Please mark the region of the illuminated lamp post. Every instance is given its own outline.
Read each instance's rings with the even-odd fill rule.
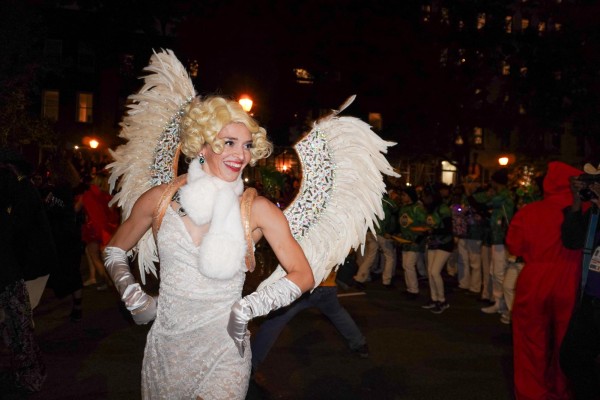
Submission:
[[[242,95],[238,101],[239,103],[242,107],[245,112],[250,113],[251,110],[253,105],[253,100],[247,95]]]
[[[498,162],[500,166],[504,167],[508,165],[509,161],[509,158],[506,156],[502,156],[498,158]]]
[[[90,147],[90,148],[94,149],[98,148],[99,144],[99,141],[95,139],[91,139],[89,143]]]

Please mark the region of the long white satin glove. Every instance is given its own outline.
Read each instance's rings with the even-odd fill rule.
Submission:
[[[105,256],[104,265],[109,275],[112,279],[119,294],[126,307],[130,312],[135,323],[139,325],[146,324],[155,319],[156,313],[157,303],[155,299],[144,292],[139,284],[135,282],[135,279],[130,270],[127,256],[125,251],[117,247],[106,247],[104,251]]]
[[[232,306],[227,330],[237,347],[241,357],[243,358],[245,347],[244,339],[246,335],[248,322],[253,318],[265,315],[272,311],[288,305],[301,296],[302,292],[296,284],[285,277],[283,277],[262,289],[242,298]]]

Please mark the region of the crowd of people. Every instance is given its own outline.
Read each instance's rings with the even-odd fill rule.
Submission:
[[[363,251],[350,254],[347,260],[355,271],[350,284],[360,290],[367,290],[372,280],[381,279],[384,287],[393,290],[400,287],[406,299],[422,302],[422,308],[439,315],[448,309],[457,290],[482,302],[482,313],[499,314],[501,323],[512,324],[514,355],[514,382],[516,398],[598,399],[597,365],[598,346],[599,272],[598,228],[591,217],[598,214],[599,183],[577,180],[584,172],[560,162],[550,162],[544,176],[532,180],[525,200],[516,186],[511,186],[509,170],[503,169],[493,173],[487,186],[431,184],[418,187],[390,187],[382,199],[384,214],[375,232],[367,234]],[[2,324],[11,335],[4,335],[14,358],[11,382],[27,391],[40,391],[46,375],[46,367],[35,340],[33,311],[47,285],[58,299],[70,296],[72,305],[68,318],[75,323],[82,319],[83,287],[94,286],[101,290],[114,284],[104,268],[102,251],[109,243],[118,224],[119,214],[108,206],[110,199],[105,174],[99,173],[81,176],[68,157],[52,157],[35,173],[19,154],[9,149],[2,149],[2,242],[6,264],[1,277]],[[349,349],[362,357],[368,357],[367,340],[350,315],[337,300],[337,286],[348,287],[332,273],[319,287],[261,322],[252,342],[252,371],[254,375],[288,321],[305,308],[316,307],[328,317],[347,341]],[[84,281],[81,272],[82,259],[88,263],[88,278]],[[600,170],[587,165],[586,175],[600,175]],[[591,202],[581,194],[584,188],[591,197]],[[38,262],[40,252],[44,257],[44,263]],[[586,272],[582,281],[582,264]]]
[[[445,286],[454,281],[458,288],[476,296],[486,306],[481,309],[486,313],[501,313],[503,322],[510,323],[511,294],[514,289],[514,278],[505,283],[505,276],[510,266],[517,263],[512,260],[505,247],[506,234],[517,203],[522,204],[515,189],[509,186],[509,170],[501,169],[491,175],[490,185],[478,187],[471,185],[449,185],[439,182],[421,186],[391,187],[383,199],[385,217],[380,222],[375,235],[367,235],[363,257],[359,256],[358,269],[352,283],[357,289],[364,289],[370,271],[379,269],[375,258],[380,249],[383,285],[393,289],[392,275],[402,275],[405,297],[415,300],[419,298],[420,288],[419,281],[427,281],[430,297],[422,307],[438,314],[450,307],[445,294]]]
[[[106,190],[94,211],[90,206],[90,202],[86,199],[100,190],[89,180],[101,178],[102,172],[83,180],[76,166],[78,161],[74,154],[53,154],[36,169],[18,152],[9,148],[1,148],[0,153],[0,175],[2,248],[3,260],[0,272],[0,327],[10,353],[12,370],[2,378],[2,383],[29,392],[39,391],[46,377],[46,367],[35,339],[33,311],[39,303],[46,288],[50,288],[55,297],[59,299],[71,297],[71,310],[67,319],[74,323],[81,321],[83,313],[83,281],[81,272],[82,256],[89,242],[83,235],[85,226],[95,219],[94,215],[103,214],[104,222],[95,226],[108,239],[114,230],[106,221],[111,220],[114,225],[119,215],[107,205],[111,197]]]
[[[366,239],[363,257],[358,257],[357,271],[350,284],[356,289],[366,290],[370,280],[382,276],[384,286],[393,289],[392,274],[402,280],[403,295],[410,300],[423,300],[423,307],[438,315],[450,307],[444,291],[448,287],[455,287],[483,303],[482,313],[499,314],[501,323],[512,324],[514,351],[514,377],[516,399],[600,399],[599,373],[600,335],[600,274],[599,229],[596,224],[600,191],[600,170],[587,163],[585,173],[560,161],[549,162],[545,174],[531,179],[527,188],[511,185],[511,171],[504,168],[493,173],[488,186],[431,184],[420,187],[390,188],[383,201],[390,203],[375,235],[371,234]],[[419,281],[427,280],[429,299],[421,298]],[[396,243],[392,252],[385,244]]]
[[[560,162],[550,162],[545,175],[531,181],[526,197],[511,182],[509,169],[495,171],[487,186],[431,184],[418,187],[389,187],[382,200],[384,214],[374,234],[368,233],[363,251],[348,256],[356,271],[349,285],[360,290],[368,290],[373,279],[381,279],[383,286],[391,290],[401,288],[405,299],[422,302],[422,308],[439,315],[451,306],[446,291],[451,286],[482,303],[481,313],[499,314],[501,324],[512,324],[514,351],[514,382],[516,398],[599,399],[597,374],[600,330],[599,322],[600,294],[598,228],[593,217],[598,214],[599,179],[590,183],[578,179],[584,172]],[[14,356],[12,382],[27,391],[39,391],[46,376],[46,368],[35,340],[33,311],[47,283],[57,298],[71,297],[70,321],[76,322],[82,319],[83,287],[92,285],[101,290],[114,284],[103,264],[103,250],[110,244],[118,224],[119,214],[107,205],[111,198],[103,172],[81,175],[69,157],[53,157],[46,162],[42,171],[33,172],[18,153],[3,148],[1,155],[2,243],[6,265],[0,278],[2,311],[0,321],[9,334],[4,336]],[[252,341],[252,372],[258,368],[287,322],[306,307],[317,307],[330,319],[347,341],[349,349],[362,357],[369,357],[366,339],[352,318],[337,300],[336,275],[330,277],[312,292],[264,320]],[[600,176],[600,170],[588,165],[585,176]],[[82,256],[89,266],[87,280],[81,275]],[[241,336],[239,351],[250,344]],[[42,253],[45,263],[35,260]],[[582,196],[584,188],[591,199]]]

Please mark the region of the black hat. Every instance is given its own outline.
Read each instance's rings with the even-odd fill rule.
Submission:
[[[493,181],[499,184],[506,185],[508,184],[508,169],[506,168],[501,168],[492,174],[491,179]]]

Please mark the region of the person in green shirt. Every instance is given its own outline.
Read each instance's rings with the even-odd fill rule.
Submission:
[[[504,291],[503,287],[504,277],[508,264],[508,254],[505,248],[505,239],[508,226],[514,212],[514,202],[512,194],[508,187],[508,171],[505,167],[493,173],[491,177],[491,188],[486,192],[475,193],[471,196],[474,202],[485,204],[489,209],[491,213],[489,219],[491,231],[491,259],[490,272],[492,276],[494,304],[488,307],[481,308],[482,312],[490,314],[495,313],[501,313],[507,311],[507,306],[504,297]]]
[[[426,242],[427,252],[427,269],[430,292],[430,301],[421,308],[429,309],[433,313],[439,314],[450,307],[445,297],[444,283],[441,274],[441,272],[446,264],[454,248],[454,243],[452,227],[452,214],[450,209],[437,191],[425,190],[422,198],[427,213],[426,222],[428,229],[428,234]]]
[[[384,212],[384,216],[383,220],[378,220],[379,225],[375,227],[376,231],[376,236],[369,232],[366,237],[364,255],[357,258],[358,268],[357,272],[353,279],[353,286],[360,289],[364,289],[365,283],[368,279],[372,268],[379,250],[380,250],[383,258],[382,284],[389,289],[393,288],[392,280],[396,265],[396,254],[393,241],[391,237],[397,230],[397,223],[398,207],[394,200],[392,200],[388,194],[384,194],[382,201],[382,205]]]
[[[406,187],[401,192],[400,197],[402,204],[399,213],[400,237],[402,240],[402,263],[406,288],[406,295],[413,299],[418,297],[419,289],[417,271],[416,267],[419,255],[424,252],[424,234],[426,231],[426,213],[423,205],[419,202],[416,190],[411,187]]]

